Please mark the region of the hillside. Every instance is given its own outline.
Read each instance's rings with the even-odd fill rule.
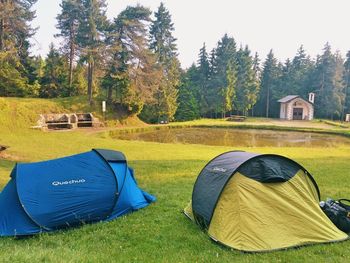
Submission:
[[[101,120],[103,120],[102,112],[100,107],[101,103],[100,101],[95,102],[95,104],[91,106],[89,105],[85,96],[76,97],[53,99],[21,98],[8,98],[0,97],[0,130],[13,131],[17,129],[29,128],[31,126],[36,125],[39,114],[54,113],[83,112],[92,112],[95,116]],[[119,113],[109,109],[106,117],[107,119],[106,126],[144,126],[145,124],[136,117],[121,118]]]
[[[54,99],[20,98],[8,98],[0,97],[0,145],[9,147],[7,150],[0,152],[0,166],[7,168],[11,167],[14,161],[19,161],[36,160],[35,156],[42,156],[44,151],[47,155],[47,159],[59,155],[63,147],[74,149],[75,148],[84,148],[89,149],[90,147],[86,142],[82,146],[80,140],[83,136],[88,135],[87,131],[95,131],[95,129],[86,129],[67,132],[50,133],[32,129],[30,128],[36,125],[38,120],[39,114],[56,113],[81,112],[92,112],[98,119],[103,120],[102,114],[99,108],[100,102],[96,102],[92,107],[87,102],[87,98],[83,96],[77,97]],[[107,115],[107,120],[105,123],[106,128],[121,127],[143,127],[147,125],[141,121],[136,117],[122,118],[118,118],[119,114],[110,110]],[[1,170],[0,175],[7,176],[7,171]]]

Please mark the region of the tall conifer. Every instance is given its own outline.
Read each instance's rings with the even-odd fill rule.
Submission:
[[[95,79],[95,70],[96,66],[101,58],[103,54],[103,46],[106,28],[108,24],[106,16],[106,5],[105,0],[82,0],[82,4],[81,17],[78,29],[77,40],[81,53],[81,58],[86,62],[88,67],[87,72],[88,95],[90,104],[92,103],[92,99]]]
[[[180,82],[180,64],[177,57],[177,52],[176,39],[173,35],[175,28],[170,14],[162,2],[154,14],[156,19],[152,22],[150,32],[150,49],[156,54],[157,62],[162,66],[164,74],[163,73],[163,78],[155,95],[157,100],[156,106],[158,113],[158,121],[164,119],[167,121],[171,121],[174,119],[174,115],[176,111],[177,105],[176,99]]]
[[[77,51],[77,41],[76,39],[78,34],[78,30],[81,20],[81,11],[83,8],[81,0],[63,0],[60,5],[61,9],[61,13],[57,17],[57,21],[58,23],[56,27],[60,30],[60,34],[55,35],[63,38],[65,43],[64,47],[68,54],[69,71],[68,76],[69,77],[68,82],[70,88],[73,82],[73,69],[74,71],[73,65],[74,61]]]

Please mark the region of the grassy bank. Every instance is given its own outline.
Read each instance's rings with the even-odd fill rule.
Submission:
[[[111,135],[113,137],[114,135],[128,133],[144,132],[158,130],[185,128],[213,128],[236,129],[246,129],[288,131],[303,132],[320,133],[325,134],[338,135],[346,137],[350,137],[350,126],[334,124],[333,122],[324,121],[304,122],[282,121],[271,119],[248,118],[246,122],[230,122],[224,119],[205,119],[183,122],[176,122],[165,125],[147,125],[140,127],[127,127],[112,129],[99,134],[104,137]]]
[[[28,116],[19,114],[22,110],[9,105],[4,109],[0,109],[0,144],[9,145],[9,149],[4,152],[6,159],[0,159],[0,189],[9,181],[9,174],[15,162],[45,160],[89,150],[93,148],[108,148],[123,151],[134,169],[140,186],[158,197],[158,201],[147,208],[108,223],[88,225],[73,229],[21,239],[0,238],[0,262],[161,262],[347,262],[350,255],[349,242],[314,246],[262,254],[245,254],[222,247],[214,243],[194,225],[182,215],[181,211],[190,199],[194,181],[202,167],[213,157],[233,148],[198,145],[164,144],[147,142],[125,141],[112,139],[108,134],[91,133],[84,130],[69,132],[42,132],[28,129]],[[350,167],[350,147],[328,148],[247,148],[241,147],[240,150],[244,150],[265,153],[277,153],[297,160],[312,173],[319,185],[323,197],[350,197],[350,178],[348,174]],[[192,125],[223,125],[228,122],[203,120],[190,123]],[[43,100],[43,107],[48,107]],[[244,124],[230,123],[239,126]],[[27,107],[35,107],[29,103]],[[251,125],[254,121],[246,123]]]
[[[70,113],[91,112],[96,117],[103,121],[103,114],[102,116],[100,101],[97,100],[93,105],[89,105],[87,97],[83,96],[78,97],[51,99],[17,98],[4,98],[0,97],[0,131],[3,129],[12,131],[18,129],[27,129],[36,124],[39,116],[39,114],[54,113]],[[107,125],[114,126],[144,126],[145,124],[137,118],[133,117],[122,119],[110,109],[106,114]]]
[[[121,114],[115,113],[110,109],[107,113],[106,118],[106,127],[114,133],[140,132],[145,131],[176,128],[196,127],[209,128],[225,128],[248,129],[257,129],[272,130],[289,131],[312,132],[334,134],[346,136],[350,136],[350,125],[341,123],[324,120],[315,120],[311,122],[299,121],[282,121],[274,119],[260,118],[249,118],[243,122],[230,122],[223,119],[205,119],[183,122],[176,122],[165,125],[148,125],[139,120],[137,117],[131,117],[124,119],[117,118]],[[0,130],[11,132],[18,130],[26,130],[36,124],[39,114],[51,113],[86,112],[91,112],[103,121],[104,120],[100,106],[100,101],[98,100],[92,105],[88,105],[86,96],[79,96],[81,97],[62,98],[48,100],[46,99],[0,98]]]

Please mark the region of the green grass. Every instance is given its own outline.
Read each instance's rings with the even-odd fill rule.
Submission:
[[[319,120],[327,124],[342,128],[350,128],[350,124],[345,122],[335,121],[323,120]]]
[[[158,201],[147,208],[107,223],[87,225],[77,228],[22,239],[8,238],[0,238],[0,262],[150,262],[349,262],[350,250],[349,242],[312,246],[269,253],[257,254],[245,254],[215,244],[191,222],[180,213],[190,199],[194,181],[203,166],[216,155],[233,148],[198,145],[165,144],[146,142],[113,140],[108,133],[97,134],[84,131],[62,132],[42,132],[28,129],[31,120],[39,110],[31,101],[12,99],[0,99],[0,144],[11,146],[6,152],[6,160],[0,159],[0,189],[9,181],[9,174],[16,161],[36,161],[54,158],[89,150],[93,148],[108,148],[123,151],[134,169],[140,186],[157,197]],[[328,148],[265,148],[238,148],[244,150],[265,153],[275,153],[285,155],[298,161],[312,173],[319,185],[323,197],[350,197],[350,175],[350,147]],[[52,111],[56,107],[68,108],[54,101],[39,100],[40,106]],[[200,125],[224,125],[224,122],[203,120],[191,122]],[[15,111],[12,103],[17,105]],[[5,100],[7,106],[2,106]],[[26,115],[33,116],[28,119]]]

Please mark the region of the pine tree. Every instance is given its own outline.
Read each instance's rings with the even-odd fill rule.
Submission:
[[[157,106],[158,104],[158,115],[159,113],[158,120],[164,119],[166,122],[173,121],[177,108],[177,104],[178,88],[180,84],[180,73],[179,68],[180,68],[178,60],[174,58],[167,71],[166,75],[166,79],[163,79],[156,94],[158,101]]]
[[[212,65],[212,74],[215,75],[216,81],[223,83],[224,83],[226,78],[225,79],[227,69],[230,64],[232,65],[236,63],[236,43],[234,39],[226,34],[222,37],[222,38],[218,43],[216,48],[214,52],[212,52],[211,67]]]
[[[0,0],[0,51],[9,51],[15,49],[16,53],[23,57],[28,51],[29,45],[29,39],[35,32],[35,30],[31,28],[30,23],[35,17],[35,11],[31,10],[33,6],[38,0]]]
[[[223,100],[222,113],[222,118],[224,118],[226,113],[232,110],[233,101],[235,100],[236,90],[237,74],[235,69],[235,65],[232,63],[230,63],[227,68],[226,75],[227,86],[222,88],[221,91],[221,95]]]
[[[70,88],[72,87],[73,79],[73,72],[74,70],[73,65],[74,61],[77,51],[77,45],[76,40],[78,33],[78,29],[80,24],[81,16],[81,11],[83,8],[81,0],[63,0],[60,5],[61,9],[61,13],[57,17],[57,21],[58,23],[56,27],[60,30],[60,33],[55,36],[64,38],[65,44],[64,49],[68,51],[68,61],[69,65],[68,82]]]
[[[200,50],[198,61],[198,68],[197,75],[198,73],[197,84],[193,86],[198,88],[193,92],[193,93],[199,104],[200,113],[204,116],[208,111],[209,107],[209,102],[208,98],[209,94],[208,95],[210,83],[210,64],[207,51],[206,52],[206,47],[205,42]]]
[[[278,62],[275,70],[274,81],[272,86],[271,87],[270,93],[271,97],[269,105],[270,105],[269,116],[275,118],[279,117],[280,115],[280,103],[277,101],[287,95],[291,94],[286,90],[284,80],[284,69],[285,71],[284,65],[282,62]],[[288,59],[286,63],[290,63]]]
[[[108,39],[108,45],[109,53],[107,73],[104,77],[102,82],[104,87],[109,89],[109,98],[112,99],[113,91],[115,89],[115,94],[113,102],[122,106],[131,114],[139,114],[145,103],[155,103],[154,95],[156,89],[160,84],[162,76],[162,68],[157,64],[155,55],[148,49],[147,28],[147,24],[150,20],[150,10],[142,6],[138,5],[135,7],[128,7],[119,14],[111,28]]]
[[[237,76],[236,93],[236,97],[233,102],[236,106],[237,110],[243,113],[243,115],[247,115],[248,111],[253,107],[256,102],[259,89],[258,88],[257,82],[255,78],[258,73],[254,71],[259,69],[255,68],[254,70],[254,63],[253,59],[250,55],[250,51],[247,45],[244,50],[242,46],[237,53]]]
[[[155,20],[152,22],[150,32],[150,49],[153,51],[157,58],[157,62],[163,67],[164,72],[162,81],[155,95],[157,101],[156,105],[158,113],[158,119],[164,119],[165,121],[169,121],[173,120],[177,105],[176,96],[177,98],[177,91],[180,81],[180,64],[177,58],[177,52],[176,39],[173,35],[174,29],[174,25],[172,22],[171,16],[169,12],[165,7],[163,3],[161,3],[158,9],[155,13]]]
[[[277,88],[277,83],[279,75],[279,68],[277,60],[274,55],[272,50],[270,50],[269,54],[268,54],[263,66],[263,70],[261,76],[261,82],[260,89],[259,98],[258,102],[256,106],[256,112],[259,116],[263,116],[270,117],[270,106],[272,102],[273,98],[273,94]]]
[[[260,59],[258,53],[256,52],[254,56],[253,63],[254,80],[256,89],[256,93],[255,102],[252,106],[251,111],[251,116],[254,116],[254,112],[255,106],[258,100],[260,91],[261,77]]]
[[[179,89],[179,95],[177,99],[178,105],[178,107],[175,115],[175,119],[178,121],[188,121],[193,120],[199,118],[199,110],[197,101],[192,93],[190,88],[191,86],[191,82],[188,78],[184,77],[182,81],[182,83]]]
[[[106,16],[106,5],[105,0],[82,0],[82,4],[81,17],[79,24],[77,38],[77,43],[79,43],[79,48],[82,55],[81,59],[87,62],[87,71],[88,95],[90,104],[92,103],[92,99],[95,79],[95,70],[98,63],[102,58],[104,46],[103,47],[104,40],[104,36],[107,25],[108,27],[108,22]]]
[[[223,103],[222,90],[228,86],[227,71],[230,65],[232,70],[236,71],[235,67],[236,63],[236,44],[234,39],[225,34],[222,38],[218,43],[216,49],[212,51],[211,66],[211,74],[210,87],[208,92],[209,104],[212,107],[208,108],[216,114],[223,111],[222,107]]]
[[[165,7],[162,1],[158,9],[155,13],[155,19],[152,23],[150,31],[150,49],[154,51],[157,56],[159,62],[163,64],[168,65],[172,63],[171,60],[177,56],[177,52],[176,39],[173,35],[174,30],[174,25],[172,21],[171,16],[169,12]]]
[[[51,44],[49,52],[45,61],[44,71],[44,75],[41,81],[40,97],[49,98],[70,96],[68,85],[68,79],[65,60],[64,58],[54,46],[55,45]]]
[[[24,75],[23,77],[21,73],[23,69],[23,65],[20,62],[17,56],[11,56],[10,53],[4,52],[0,52],[0,96],[10,97],[17,96],[21,97],[28,95],[28,80]]]
[[[345,87],[344,76],[345,70],[344,65],[344,61],[339,51],[338,50],[335,54],[335,71],[333,79],[333,95],[331,111],[331,118],[336,117],[337,119],[341,119],[342,117],[342,112],[343,106],[345,103]]]
[[[201,114],[200,107],[200,97],[199,92],[200,88],[199,83],[199,70],[197,66],[193,63],[187,70],[188,71],[183,72],[181,79],[181,85],[180,83],[181,88],[184,84],[194,98],[200,114]]]
[[[87,94],[87,89],[86,91],[87,83],[85,75],[86,77],[86,68],[82,63],[78,63],[74,68],[73,72],[73,76],[74,76],[72,84],[69,87],[69,92],[71,96],[83,95]],[[69,82],[69,75],[68,77],[68,84]]]
[[[342,112],[342,120],[344,120],[345,116],[345,114],[349,114],[350,112],[350,51],[348,51],[346,55],[346,59],[344,65],[344,70],[345,68],[344,75],[344,102]]]
[[[31,65],[27,66],[27,70],[28,74],[27,75],[29,84],[27,90],[28,95],[32,97],[38,97],[41,88],[40,85],[40,81],[44,75],[44,69],[45,63],[41,56],[40,55],[38,56],[29,57],[28,60],[29,64]]]
[[[35,82],[35,77],[33,63],[33,58],[29,55],[30,39],[34,34],[36,30],[31,27],[30,22],[35,18],[35,11],[31,10],[36,1],[37,0],[20,0],[16,1],[12,0],[0,0],[0,59],[2,59],[1,63],[6,69],[1,76],[3,86],[6,83],[12,83],[10,88],[5,89],[11,89],[8,96],[33,96],[38,85]],[[7,75],[12,77],[18,76],[18,80],[11,79],[7,79]]]
[[[290,78],[288,83],[285,83],[289,86],[290,94],[294,94],[302,96],[307,98],[308,93],[312,91],[310,88],[310,75],[312,71],[314,66],[310,58],[306,53],[302,45],[298,50],[296,55],[293,59],[291,63],[290,73]]]
[[[258,53],[256,52],[254,56],[253,63],[254,79],[257,81],[259,81],[261,76],[260,61],[260,59]]]
[[[344,86],[343,79],[344,67],[342,59],[339,54],[334,55],[331,51],[331,46],[327,43],[326,43],[323,54],[319,56],[316,62],[316,67],[314,72],[314,76],[312,85],[314,90],[316,94],[315,111],[318,117],[327,118],[340,117],[341,113],[341,108],[342,102],[344,98]]]

